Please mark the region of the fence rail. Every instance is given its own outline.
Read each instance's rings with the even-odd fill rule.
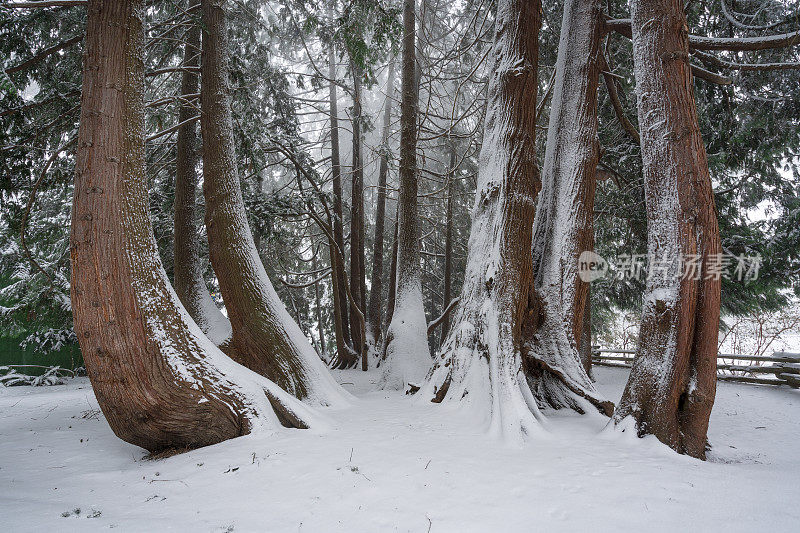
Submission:
[[[717,357],[717,376],[719,380],[774,385],[787,385],[794,388],[800,388],[800,353],[782,352],[773,352],[772,356],[719,353]],[[593,350],[592,357],[593,364],[604,366],[630,367],[636,351],[632,350],[602,349],[596,346]]]

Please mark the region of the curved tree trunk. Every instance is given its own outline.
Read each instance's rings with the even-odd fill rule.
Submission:
[[[637,0],[632,3],[632,33],[648,224],[648,249],[651,267],[644,300],[639,342],[630,377],[615,417],[616,424],[624,429],[634,425],[639,435],[652,434],[678,452],[701,458],[705,457],[708,424],[716,389],[716,356],[720,310],[720,278],[714,274],[721,248],[711,183],[693,95],[693,80],[688,59],[688,32],[682,3],[678,0]],[[684,275],[681,260],[697,260],[699,275],[689,271]],[[658,271],[653,268],[653,262],[659,262]]]
[[[176,293],[191,317],[215,345],[220,345],[231,339],[232,332],[230,323],[213,302],[203,277],[203,263],[200,257],[200,230],[197,223],[196,199],[198,184],[197,166],[198,146],[197,123],[185,123],[178,131],[174,209],[174,285]],[[181,95],[193,95],[199,92],[199,75],[194,69],[200,66],[201,32],[200,24],[192,24],[187,31],[183,63],[187,70],[182,71]],[[188,122],[196,113],[195,106],[186,101],[187,96],[183,96],[179,109],[178,123]],[[200,4],[200,0],[189,0],[188,9],[196,9]]]
[[[71,237],[71,293],[74,322],[86,366],[97,400],[114,433],[125,441],[152,451],[209,445],[264,427],[279,427],[280,423],[268,401],[272,401],[280,412],[280,421],[306,428],[312,416],[306,407],[271,383],[234,363],[209,342],[185,311],[170,286],[158,253],[150,221],[145,167],[143,30],[144,0],[89,1]]]
[[[584,373],[580,382],[571,373],[575,365],[564,368],[560,362],[541,356],[543,339],[537,337],[548,319],[548,311],[535,291],[531,250],[535,201],[540,185],[536,160],[535,137],[538,43],[541,14],[540,1],[500,0],[497,7],[494,53],[494,71],[490,81],[487,114],[464,283],[452,327],[420,396],[435,402],[462,402],[486,416],[490,431],[513,441],[520,441],[538,429],[539,402],[581,408],[588,405],[581,397],[608,412],[611,406],[599,397]]]
[[[320,352],[324,359],[327,360],[327,346],[325,336],[323,316],[320,291],[319,286],[319,281],[314,284],[314,292],[319,341],[320,347]],[[317,250],[312,250],[312,268],[314,272],[317,272],[317,265],[318,267],[317,256],[320,249],[318,246]]]
[[[587,391],[593,390],[579,351],[584,329],[584,312],[586,307],[589,285],[578,277],[579,258],[582,252],[593,249],[593,218],[596,170],[599,156],[597,97],[600,69],[600,42],[602,34],[602,14],[598,0],[567,0],[564,9],[552,99],[541,190],[535,218],[533,242],[533,263],[535,287],[544,310],[544,320],[532,344],[537,359],[547,361],[548,365],[561,367],[559,372]],[[538,384],[537,398],[555,407],[569,406],[581,410],[571,397],[571,391],[563,390],[566,383],[561,376],[546,375]]]
[[[236,164],[228,81],[228,58],[224,0],[202,0],[203,14],[202,88],[201,92],[202,114],[201,122],[204,162],[204,192],[206,200],[206,224],[209,236],[211,261],[218,278],[233,330],[232,341],[227,349],[232,358],[271,380],[296,397],[325,405],[336,403],[343,398],[344,393],[330,375],[316,352],[281,302],[268,277],[256,250],[245,212]]]
[[[336,84],[332,80],[329,85],[329,93],[331,140],[331,162],[334,218],[333,225],[333,231],[335,243],[330,246],[332,273],[335,278],[333,283],[335,290],[334,296],[335,320],[338,316],[339,323],[337,327],[337,356],[332,365],[338,368],[348,368],[355,365],[357,356],[351,348],[351,339],[349,323],[348,301],[345,284],[347,273],[343,258],[335,250],[336,246],[344,255],[345,247],[343,229],[343,195],[341,175],[338,116],[338,101]],[[329,51],[329,76],[331,80],[336,79],[336,65],[334,49],[332,45]]]
[[[382,136],[382,151],[379,169],[373,255],[370,296],[367,313],[368,325],[368,335],[371,336],[370,342],[374,347],[380,341],[382,325],[383,272],[384,236],[387,176],[388,172],[388,155],[389,147],[388,142],[391,129],[391,113],[393,93],[395,64],[393,59],[389,65],[386,96],[384,111],[384,120]]]

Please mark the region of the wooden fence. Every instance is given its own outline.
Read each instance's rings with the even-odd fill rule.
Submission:
[[[787,385],[794,388],[800,388],[800,353],[774,352],[771,356],[758,356],[738,354],[728,354],[720,353],[717,357],[717,375],[719,380],[774,385]],[[607,366],[630,367],[636,351],[632,350],[602,349],[596,346],[593,350],[592,357],[593,364]]]

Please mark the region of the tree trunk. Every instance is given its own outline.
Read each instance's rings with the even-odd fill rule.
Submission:
[[[198,185],[197,165],[198,153],[197,123],[185,123],[178,131],[174,207],[174,284],[176,293],[191,317],[215,345],[221,345],[230,339],[232,332],[230,323],[213,302],[203,277],[204,266],[200,256],[200,229],[197,222],[196,200]],[[187,31],[183,63],[186,70],[182,71],[181,95],[197,94],[199,88],[199,76],[196,70],[200,66],[201,32],[200,24],[192,24]],[[196,106],[186,101],[184,95],[179,108],[178,123],[188,122],[195,114]],[[188,8],[193,9],[200,5],[200,0],[189,0]]]
[[[435,402],[464,402],[488,418],[490,431],[512,441],[520,441],[539,429],[539,403],[585,408],[590,402],[602,410],[610,411],[611,406],[597,395],[585,374],[575,379],[575,364],[565,368],[561,363],[541,355],[543,325],[548,318],[548,311],[534,289],[533,264],[531,249],[536,196],[540,187],[535,148],[538,42],[541,14],[540,1],[499,0],[495,24],[494,69],[489,84],[488,104],[464,283],[454,323],[420,395]]]
[[[203,187],[206,200],[206,222],[209,236],[211,261],[219,280],[233,330],[233,336],[228,350],[232,358],[270,379],[294,396],[326,405],[340,401],[343,393],[324,366],[318,355],[279,299],[257,253],[247,220],[237,171],[228,80],[227,27],[223,8],[224,0],[202,0],[203,14],[202,88],[201,93],[202,113],[201,124],[205,178]]]
[[[346,269],[343,258],[336,252],[331,253],[332,276],[336,276],[334,283],[337,291],[334,295],[335,319],[338,315],[339,323],[337,329],[337,357],[334,363],[337,367],[349,368],[356,364],[355,353],[350,347],[352,343],[349,326],[348,301],[345,284],[346,278]],[[343,228],[343,195],[341,175],[338,117],[338,101],[336,85],[332,80],[329,84],[329,97],[331,129],[331,161],[333,196],[334,219],[333,229],[335,245],[344,255],[345,247]],[[329,53],[329,78],[334,81],[336,74],[335,48],[331,46]],[[339,327],[342,333],[338,333]]]
[[[415,0],[403,0],[402,95],[401,100],[400,187],[398,206],[397,265],[394,313],[387,331],[386,348],[386,359],[381,380],[381,387],[400,389],[411,383],[420,384],[432,363],[427,338],[427,326],[423,302],[420,272],[419,237],[417,206],[418,174],[416,153],[417,143],[417,119],[418,87],[415,74],[416,56]]]
[[[592,379],[592,354],[593,350],[592,341],[591,314],[591,287],[587,292],[584,306],[583,321],[583,325],[580,339],[578,347],[581,362],[588,376]]]
[[[89,1],[71,236],[71,293],[74,322],[84,360],[97,400],[111,428],[119,438],[152,451],[209,445],[264,427],[279,427],[280,423],[269,403],[274,402],[284,423],[306,428],[311,418],[308,409],[273,384],[231,361],[203,336],[171,288],[159,256],[150,220],[145,167],[144,113],[144,0]]]
[[[714,267],[719,265],[721,246],[705,149],[701,137],[693,94],[693,80],[688,59],[688,30],[681,0],[637,0],[632,3],[633,47],[648,223],[648,250],[651,266],[644,300],[639,342],[630,377],[615,417],[616,424],[624,430],[634,425],[639,435],[652,434],[678,452],[701,458],[705,458],[708,424],[716,389],[716,356],[720,310],[720,277],[714,275]],[[682,261],[697,259],[698,274],[688,271],[684,276]],[[658,270],[653,268],[653,262],[659,262]]]
[[[387,178],[388,170],[389,139],[391,128],[391,112],[394,82],[394,61],[392,60],[389,65],[386,96],[384,111],[384,120],[382,136],[382,149],[378,180],[373,256],[370,297],[368,309],[368,335],[371,336],[370,342],[375,346],[380,340],[382,324],[383,272],[383,253]]]
[[[320,352],[325,360],[327,356],[327,351],[325,335],[320,291],[319,286],[319,282],[314,283],[314,291],[319,340],[320,348]],[[317,270],[317,255],[319,252],[319,247],[316,251],[312,249],[313,254],[312,259],[312,268],[315,273]]]
[[[365,301],[365,257],[364,234],[364,191],[361,130],[362,115],[361,100],[361,83],[362,71],[352,60],[351,65],[353,77],[352,155],[350,242],[351,246],[350,287],[354,301],[350,301],[350,309],[351,337],[353,341],[353,348],[356,353],[362,353],[366,339],[362,339],[360,329],[355,326],[359,323],[359,315],[354,306],[359,306],[362,312],[366,310]]]
[[[448,177],[446,211],[445,246],[444,284],[443,291],[442,313],[446,310],[452,299],[452,265],[453,233],[453,208],[454,180],[456,172],[455,168],[457,157],[455,147],[451,146],[450,161],[450,173]],[[443,320],[441,327],[441,344],[445,340],[449,330],[449,313]]]
[[[398,219],[399,211],[395,211],[395,218],[392,247],[389,279],[390,283],[387,298],[387,313],[386,320],[387,328],[393,317],[395,308],[396,292],[397,261],[398,247]],[[383,358],[385,358],[385,347]]]
[[[600,71],[600,42],[602,34],[602,14],[598,0],[567,0],[564,8],[548,130],[542,185],[535,218],[533,244],[534,283],[544,311],[544,321],[534,337],[534,351],[538,359],[545,360],[551,366],[559,366],[564,375],[587,391],[594,391],[579,352],[583,330],[589,283],[580,279],[578,266],[581,253],[593,249],[593,219],[596,169],[599,158],[597,95]],[[567,391],[563,390],[564,381],[550,376],[539,383],[537,398],[555,407],[569,406],[581,410]]]

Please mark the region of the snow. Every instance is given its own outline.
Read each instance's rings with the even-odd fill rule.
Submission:
[[[412,401],[397,391],[374,391],[379,374],[342,370],[336,378],[358,397],[348,409],[324,410],[333,423],[325,432],[294,430],[254,434],[165,459],[145,460],[143,451],[116,438],[105,423],[86,379],[78,379],[65,386],[0,388],[0,510],[4,531],[92,531],[113,528],[123,531],[345,531],[484,532],[501,525],[509,531],[579,531],[640,530],[645,523],[649,531],[795,531],[800,520],[797,439],[800,429],[800,390],[720,382],[710,428],[713,450],[707,463],[676,454],[653,438],[637,439],[631,432],[603,431],[607,420],[599,416],[579,416],[565,410],[548,414],[547,425],[522,448],[508,446],[466,421],[460,410]],[[628,373],[623,369],[597,367],[598,388],[610,398],[619,398]]]
[[[427,328],[420,282],[418,277],[410,282],[408,286],[399,292],[395,300],[396,304],[390,325],[387,332],[387,351],[386,360],[382,367],[381,388],[403,390],[410,384],[418,385],[422,383],[432,363],[427,337]]]

